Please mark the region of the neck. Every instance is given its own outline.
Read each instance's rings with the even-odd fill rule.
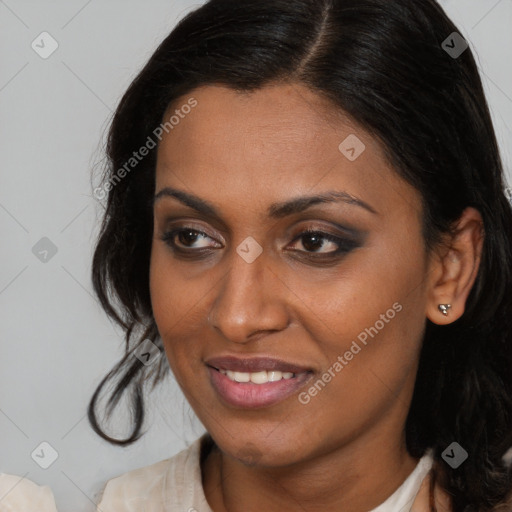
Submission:
[[[326,512],[345,510],[353,512],[366,512],[378,506],[392,495],[414,469],[418,461],[410,456],[406,450],[404,437],[391,442],[387,435],[378,435],[372,430],[365,435],[347,445],[293,465],[284,467],[274,467],[246,466],[236,459],[223,453],[216,446],[205,461],[203,471],[203,485],[208,502],[215,512],[248,512],[264,510],[270,512],[301,508],[313,512],[319,511]]]

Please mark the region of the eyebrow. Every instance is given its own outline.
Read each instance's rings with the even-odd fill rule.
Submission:
[[[271,204],[266,212],[270,218],[279,219],[294,214],[302,212],[315,205],[340,202],[351,205],[357,206],[377,215],[379,214],[375,209],[365,202],[358,198],[346,192],[340,191],[328,191],[322,194],[307,196],[302,196],[285,201]],[[175,198],[183,204],[203,214],[220,219],[221,217],[215,206],[199,197],[181,190],[165,187],[156,194],[153,199],[153,205],[159,200],[165,197]]]

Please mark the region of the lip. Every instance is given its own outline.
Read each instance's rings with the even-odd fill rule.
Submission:
[[[219,370],[220,369],[243,372],[256,372],[266,370],[271,370],[285,372],[289,372],[298,374],[310,371],[312,370],[306,367],[300,366],[296,364],[290,363],[280,359],[268,357],[261,357],[241,358],[233,356],[223,356],[209,359],[205,361],[207,365]]]
[[[221,400],[228,405],[236,408],[253,409],[268,407],[283,401],[298,391],[314,375],[310,369],[274,358],[262,357],[241,359],[236,357],[229,356],[210,359],[206,362],[208,369],[212,386]],[[264,370],[271,370],[295,373],[294,377],[273,382],[269,382],[262,384],[257,384],[250,382],[241,383],[233,381],[219,371],[219,369],[244,372],[256,372]]]

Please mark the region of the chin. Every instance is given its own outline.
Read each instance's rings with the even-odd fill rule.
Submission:
[[[248,466],[283,467],[298,462],[301,458],[301,453],[298,449],[298,444],[292,435],[284,439],[278,438],[273,438],[264,432],[258,437],[254,429],[252,432],[254,435],[232,437],[227,434],[226,444],[222,438],[217,438],[212,435],[218,444],[219,448],[227,455],[236,459],[243,464]]]

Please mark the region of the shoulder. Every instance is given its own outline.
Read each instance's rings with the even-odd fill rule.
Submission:
[[[40,486],[25,478],[17,476],[0,473],[0,496],[2,496],[0,510],[3,512],[15,512],[23,510],[25,512],[57,512],[53,495],[51,489],[47,486]]]
[[[175,507],[194,506],[189,504],[202,495],[202,486],[200,462],[201,451],[207,444],[209,437],[205,434],[188,447],[172,457],[144,467],[130,471],[108,481],[105,486],[98,507],[98,511],[105,512],[133,512],[142,510],[156,512],[171,510]]]
[[[127,472],[108,481],[104,488],[98,507],[102,512],[127,511],[136,510],[138,505],[152,496],[157,496],[163,487],[163,482],[165,474],[169,467],[174,465],[178,465],[181,452],[176,456],[151,465]]]

